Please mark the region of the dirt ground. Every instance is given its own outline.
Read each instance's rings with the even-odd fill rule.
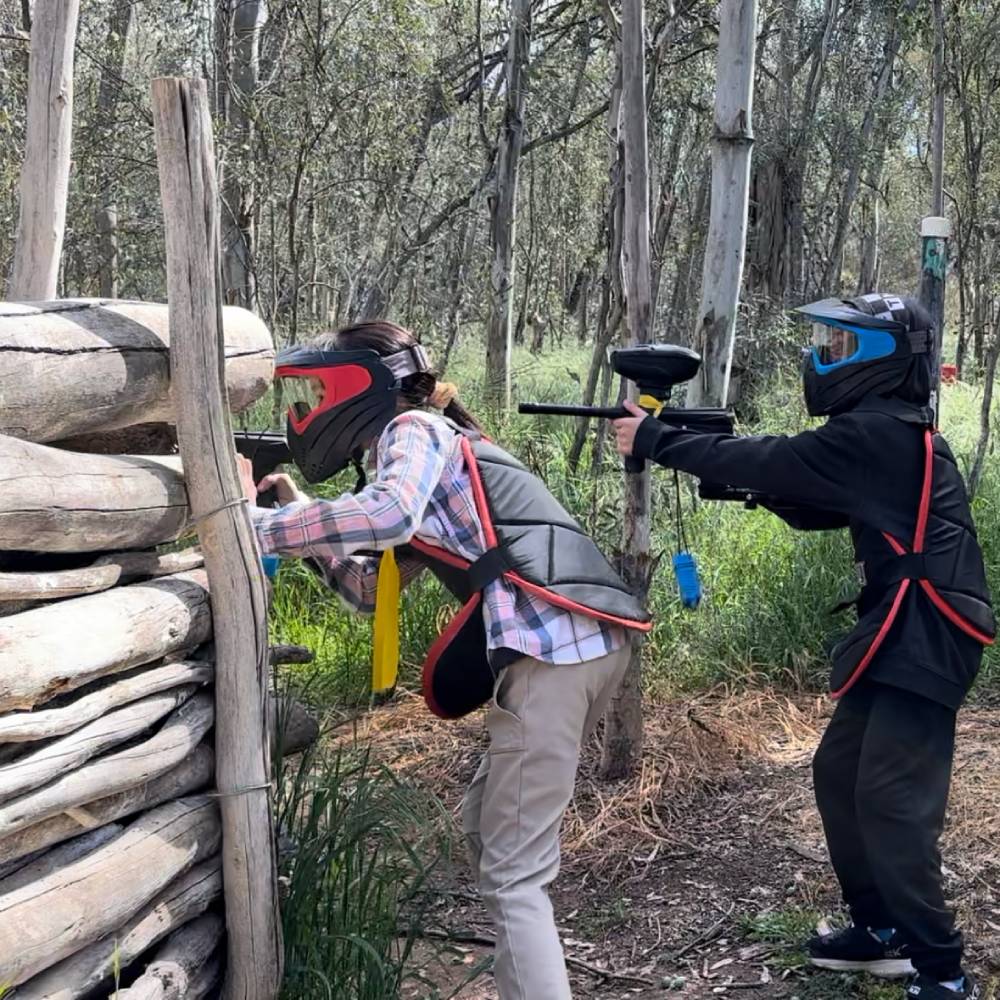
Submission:
[[[831,710],[826,698],[756,695],[708,697],[650,707],[641,772],[629,781],[612,784],[597,781],[598,743],[587,746],[575,800],[564,825],[563,870],[551,892],[571,971],[574,996],[581,998],[704,998],[713,997],[902,999],[902,988],[856,977],[813,973],[804,967],[800,946],[819,918],[842,919],[811,790],[810,758]],[[957,906],[969,943],[969,964],[986,985],[985,1000],[1000,1000],[1000,709],[967,707],[960,716],[955,780],[943,849],[949,899]],[[414,954],[425,984],[413,984],[408,997],[491,1000],[497,996],[489,972],[491,927],[459,855],[436,877],[427,933],[446,937],[424,941]],[[368,717],[367,736],[398,769],[432,788],[454,813],[485,743],[481,717],[448,725],[431,720],[416,698],[406,697]]]

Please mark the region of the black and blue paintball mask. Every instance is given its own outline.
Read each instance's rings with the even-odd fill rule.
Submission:
[[[803,386],[807,409],[811,416],[831,416],[851,410],[869,395],[896,396],[921,406],[929,400],[931,377],[930,358],[933,345],[932,321],[928,313],[914,298],[872,293],[851,299],[828,298],[799,307],[794,311],[812,321],[812,345],[805,352],[803,363]]]
[[[283,397],[288,401],[287,440],[293,460],[308,482],[315,483],[328,479],[352,463],[359,468],[365,451],[396,414],[402,380],[410,375],[431,370],[426,354],[418,344],[384,357],[372,350],[323,350],[307,345],[296,345],[280,351],[276,357],[275,374],[280,381]]]

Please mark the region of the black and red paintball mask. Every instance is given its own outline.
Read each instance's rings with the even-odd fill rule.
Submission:
[[[315,483],[330,478],[353,462],[358,468],[366,449],[378,436],[395,415],[402,381],[407,376],[431,370],[427,357],[419,344],[384,357],[372,350],[324,350],[307,345],[297,345],[279,351],[275,364],[275,377],[280,379],[283,397],[288,401],[287,440],[293,460],[308,482]]]

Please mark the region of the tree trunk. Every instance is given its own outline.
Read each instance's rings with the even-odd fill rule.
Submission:
[[[217,803],[207,798],[195,797],[166,804],[144,815],[115,840],[45,878],[0,899],[0,975],[5,983],[16,986],[117,929],[193,864],[211,856],[218,847],[220,836]]]
[[[211,780],[214,770],[214,756],[209,746],[201,744],[175,767],[158,776],[119,792],[86,801],[66,812],[58,814],[15,833],[0,837],[0,864],[6,865],[79,835],[82,830],[93,829],[113,821],[159,805],[203,788]]]
[[[649,189],[645,54],[645,21],[643,0],[624,0],[622,11],[622,106],[625,176],[624,224],[621,265],[630,345],[649,343],[653,314],[650,257]],[[632,773],[642,753],[643,733],[640,675],[642,645],[637,641],[632,644],[631,661],[606,713],[601,768],[602,777],[616,780]],[[622,555],[623,576],[631,591],[644,603],[648,593],[650,570],[650,480],[648,466],[641,473],[626,475]],[[632,401],[638,401],[638,392],[631,386]]]
[[[194,571],[56,603],[0,619],[0,711],[30,708],[105,675],[120,672],[180,650],[193,648],[207,640],[211,628],[205,572]]]
[[[931,367],[931,405],[936,422],[940,422],[940,381],[945,305],[945,284],[948,260],[948,236],[933,239],[923,238],[920,300],[930,314],[933,323],[934,341],[930,359]],[[931,131],[931,169],[932,175],[931,216],[942,220],[944,209],[943,192],[945,125],[945,96],[946,86],[944,62],[945,34],[943,0],[933,0],[934,36],[933,64],[935,96],[932,112]],[[939,231],[946,234],[948,227],[946,219],[945,226]]]
[[[757,0],[721,0],[715,108],[715,135],[713,140],[711,213],[704,262],[701,303],[694,341],[703,361],[699,375],[689,383],[688,406],[726,406],[735,339],[736,315],[740,294],[745,251],[752,134],[752,116]]]
[[[254,266],[254,169],[252,153],[255,140],[254,101],[258,86],[261,31],[267,19],[266,0],[224,0],[229,4],[232,36],[232,65],[227,106],[229,124],[232,129],[229,158],[224,170],[222,209],[223,289],[226,303],[254,308],[256,299],[256,286]]]
[[[115,0],[109,19],[108,32],[101,58],[102,64],[97,103],[98,116],[104,139],[110,149],[117,141],[116,119],[134,4],[133,0]],[[105,298],[117,298],[119,293],[118,257],[117,204],[118,182],[107,157],[98,153],[96,165],[95,225],[98,236],[98,274],[99,294]]]
[[[71,156],[74,56],[80,0],[36,0],[32,25],[29,70],[27,123],[24,160],[21,175],[19,219],[9,298],[22,301],[48,300],[56,296],[65,225]]]
[[[593,405],[602,369],[606,362],[607,350],[618,331],[623,311],[623,301],[621,266],[624,217],[625,181],[624,149],[619,137],[622,107],[622,62],[620,47],[617,52],[607,119],[607,131],[610,138],[608,200],[604,230],[606,241],[605,266],[601,281],[601,297],[596,336],[582,400],[583,405]],[[585,416],[577,419],[573,440],[568,457],[568,466],[573,472],[577,471],[591,421]]]
[[[496,161],[496,189],[488,198],[490,210],[491,278],[491,298],[486,353],[486,382],[488,398],[493,405],[508,410],[510,406],[510,359],[512,343],[513,260],[516,236],[516,217],[519,164],[523,139],[531,24],[531,0],[510,0],[510,27],[505,71],[506,91],[505,114],[498,145]]]
[[[85,300],[52,302],[29,306],[0,302],[0,434],[43,442],[157,421],[175,423],[176,416],[170,390],[168,307],[160,304]],[[268,390],[272,380],[274,350],[270,333],[261,321],[244,310],[229,307],[224,313],[226,328],[226,379],[230,407],[237,412],[250,406]]]
[[[153,82],[153,109],[167,241],[168,293],[171,309],[173,391],[178,402],[178,437],[192,510],[215,513],[196,522],[212,592],[218,712],[216,722],[217,780],[222,806],[228,961],[223,996],[226,1000],[270,1000],[277,995],[282,976],[282,945],[278,907],[275,841],[270,808],[270,771],[266,708],[268,669],[267,614],[264,580],[250,517],[242,500],[225,397],[221,298],[218,286],[218,238],[212,129],[204,81],[161,79]]]
[[[989,448],[992,419],[992,404],[998,360],[1000,356],[1000,307],[998,307],[997,318],[994,324],[992,343],[987,357],[983,383],[983,396],[980,411],[980,431],[977,442],[972,468],[969,476],[968,489],[970,497],[976,497],[984,470]]]
[[[28,742],[51,739],[73,732],[123,706],[182,685],[202,685],[211,682],[214,673],[212,664],[202,661],[179,660],[153,667],[141,667],[127,676],[117,677],[95,691],[55,707],[28,712],[12,713],[0,717],[0,743]]]
[[[842,282],[842,263],[851,214],[857,200],[862,168],[870,152],[873,134],[880,121],[885,100],[892,85],[893,69],[901,46],[906,18],[917,4],[917,0],[907,0],[894,16],[886,44],[884,57],[878,69],[874,90],[866,108],[858,138],[856,151],[851,155],[846,179],[842,189],[836,220],[833,240],[822,279],[822,285],[827,294],[834,294],[840,290]]]

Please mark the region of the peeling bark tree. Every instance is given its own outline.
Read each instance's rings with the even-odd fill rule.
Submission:
[[[64,235],[71,152],[74,51],[80,0],[36,0],[32,24],[29,69],[27,130],[20,191],[20,210],[14,261],[9,293],[10,299],[30,301],[55,298]]]
[[[265,0],[224,0],[230,5],[229,18],[232,40],[230,91],[226,104],[231,127],[232,145],[240,150],[240,154],[227,164],[224,172],[222,205],[223,290],[225,302],[252,308],[256,295],[253,255],[254,249],[254,189],[248,155],[254,140],[253,102],[259,79],[259,56],[261,31],[267,20],[267,6]]]
[[[506,64],[506,96],[505,113],[495,161],[495,190],[489,195],[491,257],[491,304],[486,353],[486,372],[488,396],[494,404],[510,408],[510,361],[512,333],[513,260],[516,235],[516,212],[519,164],[524,138],[524,118],[531,24],[531,0],[511,0],[511,12]]]
[[[701,352],[703,364],[699,375],[689,385],[688,404],[692,406],[725,406],[735,338],[736,316],[742,278],[746,238],[752,134],[752,114],[757,0],[722,0],[719,14],[720,19],[715,107],[715,133],[712,150],[712,189],[709,231],[705,250],[701,305],[694,337],[695,348]]]
[[[118,275],[118,209],[117,205],[118,183],[106,157],[100,156],[97,162],[95,221],[98,238],[98,275],[100,296],[107,298],[117,298],[119,294]],[[100,121],[109,142],[113,141],[115,120],[122,87],[122,77],[135,0],[117,0],[109,18],[109,26],[103,57],[106,61],[102,67],[98,96],[98,112]]]
[[[621,263],[626,306],[626,319],[631,345],[649,342],[653,311],[651,283],[648,148],[645,77],[645,34],[643,0],[625,0],[622,10],[622,108],[624,128],[625,179],[624,224]],[[643,735],[641,689],[640,684],[641,644],[634,641],[629,666],[606,714],[601,770],[604,777],[615,780],[633,772],[641,754]],[[646,600],[650,571],[650,479],[648,467],[640,474],[626,475],[622,566],[624,579],[641,602]]]

